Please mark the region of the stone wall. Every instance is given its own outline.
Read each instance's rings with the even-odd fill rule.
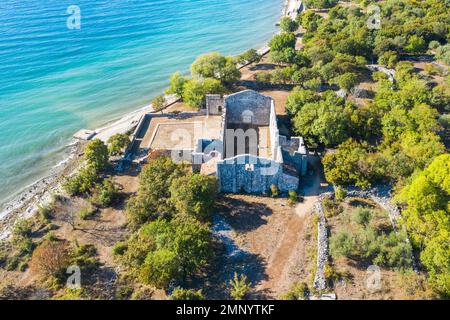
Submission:
[[[288,176],[283,173],[281,164],[271,160],[259,157],[248,155],[239,155],[235,157],[218,161],[217,166],[217,175],[219,179],[221,192],[237,193],[243,191],[247,193],[260,193],[267,192],[273,184],[278,186],[279,190],[283,192],[294,189],[296,190],[298,185],[298,178]]]
[[[251,124],[259,126],[269,126],[271,105],[273,101],[272,98],[262,95],[256,91],[246,90],[227,96],[225,99],[226,117],[227,122],[231,124],[238,124],[243,123],[243,115],[249,111],[252,113]]]
[[[317,269],[314,280],[314,288],[321,290],[327,289],[326,288],[325,267],[328,260],[328,233],[324,211],[323,204],[323,200],[326,198],[334,198],[334,193],[328,193],[330,192],[319,195],[318,199],[314,205],[315,212],[318,217],[318,234],[317,238],[318,242],[317,255]],[[347,190],[347,197],[356,197],[370,199],[372,200],[388,212],[389,217],[394,228],[396,228],[401,213],[398,207],[392,204],[391,200],[390,189],[385,187],[375,188],[369,190],[363,190],[351,188]],[[411,262],[414,270],[417,272],[417,263],[414,255]],[[407,237],[406,240],[409,244],[410,241]]]
[[[318,290],[325,290],[326,286],[325,267],[328,261],[328,234],[324,210],[322,203],[325,197],[329,197],[332,195],[329,193],[324,193],[319,196],[314,206],[315,211],[318,217],[317,252],[317,268],[314,280],[313,286]]]
[[[206,97],[206,114],[209,115],[218,115],[222,114],[224,105],[224,101],[220,94],[207,94]]]

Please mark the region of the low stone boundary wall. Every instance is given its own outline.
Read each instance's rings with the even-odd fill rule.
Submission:
[[[347,197],[356,197],[370,199],[387,211],[391,222],[394,228],[398,227],[397,226],[398,220],[401,215],[399,208],[391,203],[391,197],[389,189],[381,189],[376,188],[369,190],[359,190],[353,189],[347,190]]]
[[[314,279],[313,286],[318,290],[325,290],[326,286],[325,267],[328,260],[328,233],[323,204],[323,200],[326,198],[334,199],[334,193],[329,192],[319,195],[318,199],[314,205],[314,210],[318,217],[317,252],[317,270]],[[378,205],[388,212],[389,218],[394,228],[398,228],[398,219],[402,216],[399,208],[391,203],[391,196],[389,188],[374,188],[370,190],[348,189],[347,192],[347,197],[353,197],[370,199]],[[411,263],[414,271],[418,272],[417,264],[415,256],[413,255]],[[408,236],[405,240],[410,243]]]
[[[330,193],[324,193],[319,196],[314,206],[315,211],[318,217],[318,224],[317,247],[317,268],[313,284],[314,288],[318,290],[325,290],[326,286],[325,267],[328,260],[328,233],[325,216],[324,210],[322,202],[326,197],[330,197],[334,196]]]

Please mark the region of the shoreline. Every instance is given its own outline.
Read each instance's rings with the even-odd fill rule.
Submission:
[[[0,212],[0,241],[8,238],[12,227],[18,220],[31,217],[37,212],[38,206],[49,203],[52,199],[52,195],[62,191],[62,184],[66,177],[74,174],[78,169],[81,163],[82,153],[86,141],[76,139],[66,146],[71,149],[67,158],[58,163],[48,175],[25,187],[3,205]],[[152,103],[148,105],[127,113],[121,117],[111,121],[98,128],[93,129],[94,134],[92,139],[98,138],[106,142],[109,137],[117,133],[125,133],[131,131],[138,123],[143,115],[152,111]],[[280,18],[287,16],[292,18],[291,14],[293,9],[298,8],[301,4],[303,0],[284,0],[284,4]],[[257,50],[259,54],[267,54],[269,50],[268,43],[270,39],[268,39],[264,46]],[[178,99],[172,95],[166,95],[168,105],[177,101]]]

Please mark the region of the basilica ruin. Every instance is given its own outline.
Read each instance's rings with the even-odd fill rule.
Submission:
[[[301,176],[305,175],[307,170],[308,154],[303,140],[300,136],[289,139],[279,133],[273,99],[252,90],[246,90],[223,97],[219,95],[206,95],[205,107],[199,112],[165,115],[150,113],[145,116],[138,126],[133,137],[132,151],[134,159],[145,160],[148,155],[156,151],[165,153],[175,161],[190,162],[194,171],[217,176],[221,192],[232,193],[244,192],[249,193],[265,193],[275,184],[281,192],[298,189]]]

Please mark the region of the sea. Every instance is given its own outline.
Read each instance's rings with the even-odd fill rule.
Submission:
[[[285,0],[4,0],[0,0],[0,210],[23,189],[49,174],[68,156],[74,133],[83,128],[94,129],[149,104],[153,97],[164,92],[170,75],[177,71],[187,74],[191,63],[199,54],[215,51],[228,55],[236,55],[250,48],[260,49],[277,31],[276,24],[280,17]]]

